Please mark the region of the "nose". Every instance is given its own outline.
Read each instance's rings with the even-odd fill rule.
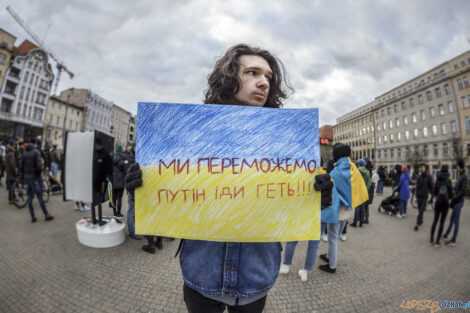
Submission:
[[[260,78],[257,83],[257,87],[263,89],[269,88],[269,83],[268,78],[263,75],[261,75]]]

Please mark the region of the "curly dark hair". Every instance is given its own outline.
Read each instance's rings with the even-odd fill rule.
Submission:
[[[204,92],[205,97],[204,104],[229,104],[240,105],[235,98],[235,94],[241,89],[241,81],[238,73],[240,56],[245,55],[253,55],[261,57],[268,63],[273,73],[270,83],[270,87],[266,102],[264,106],[278,108],[282,107],[282,99],[288,98],[287,91],[282,86],[283,81],[285,86],[293,94],[294,90],[289,84],[285,76],[285,69],[281,61],[276,58],[269,52],[256,47],[252,47],[245,44],[238,44],[228,49],[224,56],[217,61],[213,71],[208,78],[208,89]]]

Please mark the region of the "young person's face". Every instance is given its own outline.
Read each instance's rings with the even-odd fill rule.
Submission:
[[[241,105],[256,106],[261,107],[265,105],[269,91],[270,85],[270,81],[272,77],[272,71],[267,61],[261,57],[253,55],[242,55],[239,59],[240,66],[239,64],[238,74],[242,83],[240,90],[235,94],[235,98]]]
[[[425,173],[426,171],[426,166],[422,165],[421,168],[421,172]]]

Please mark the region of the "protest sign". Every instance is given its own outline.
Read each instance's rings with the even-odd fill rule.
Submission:
[[[314,177],[320,164],[318,109],[280,109],[224,105],[206,105],[159,103],[138,103],[136,161],[140,164],[143,174],[143,186],[136,190],[136,233],[192,239],[244,242],[264,242],[318,239],[320,228],[320,193],[313,190]]]

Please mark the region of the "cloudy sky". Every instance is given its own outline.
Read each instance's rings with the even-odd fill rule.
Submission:
[[[65,63],[76,76],[72,81],[67,75],[62,75],[59,91],[70,87],[88,88],[135,114],[138,101],[201,103],[209,74],[216,60],[232,45],[242,42],[265,48],[277,56],[284,64],[295,92],[286,102],[286,108],[309,108],[316,107],[320,109],[320,124],[334,124],[338,117],[371,101],[376,97],[392,88],[461,53],[470,49],[470,1],[465,0],[315,1],[236,0],[232,1],[130,1],[118,0],[110,1],[6,0],[0,12],[0,27],[16,36],[18,46],[28,36],[4,8],[9,4],[30,27]]]

